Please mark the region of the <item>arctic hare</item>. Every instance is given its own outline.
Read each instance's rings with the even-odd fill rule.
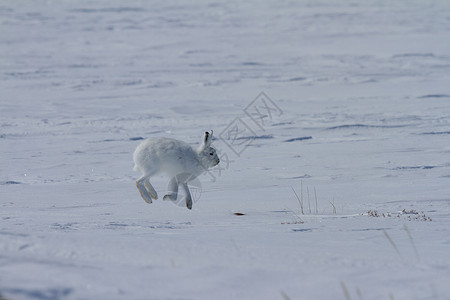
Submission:
[[[220,162],[215,149],[211,147],[212,135],[213,133],[211,129],[211,133],[206,132],[202,143],[197,149],[182,141],[169,138],[159,137],[146,139],[136,148],[133,157],[135,163],[134,170],[143,172],[143,176],[136,181],[136,185],[143,199],[148,203],[152,203],[152,199],[158,199],[157,193],[149,181],[150,177],[158,173],[165,173],[171,178],[168,187],[168,194],[163,197],[164,200],[169,200],[176,201],[178,194],[178,186],[181,186],[186,196],[186,205],[188,209],[192,209],[192,198],[187,183]]]

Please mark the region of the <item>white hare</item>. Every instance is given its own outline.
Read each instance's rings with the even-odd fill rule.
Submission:
[[[143,141],[135,150],[133,157],[135,163],[134,170],[143,172],[143,176],[136,181],[136,185],[143,199],[148,203],[152,203],[152,199],[158,199],[157,193],[149,181],[150,177],[158,173],[165,173],[171,178],[168,187],[168,194],[163,197],[164,200],[169,200],[176,201],[178,194],[178,186],[180,185],[184,191],[186,198],[186,205],[188,209],[192,209],[192,198],[187,183],[220,162],[215,149],[211,147],[212,136],[213,132],[206,132],[202,143],[197,149],[182,141],[164,137],[150,138]]]

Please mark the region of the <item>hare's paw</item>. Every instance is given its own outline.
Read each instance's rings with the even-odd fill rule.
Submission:
[[[163,200],[176,201],[177,199],[178,194],[173,192],[169,192],[168,194],[163,197]]]
[[[192,208],[192,199],[191,197],[187,197],[185,198],[186,202],[186,206],[190,211]]]

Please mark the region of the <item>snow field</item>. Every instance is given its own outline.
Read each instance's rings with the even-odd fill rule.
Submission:
[[[450,213],[449,75],[450,47],[448,32],[450,6],[444,1],[427,2],[413,1],[355,3],[326,1],[219,3],[208,1],[145,2],[39,1],[7,1],[0,3],[0,298],[13,299],[446,299],[450,297],[449,217]],[[214,129],[214,145],[223,155],[220,167],[201,177],[201,192],[191,211],[158,199],[150,206],[141,199],[134,183],[140,174],[133,172],[132,152],[141,140],[151,136],[168,136],[196,144],[207,130]],[[262,91],[282,110],[259,127],[244,111]],[[236,117],[249,127],[237,140],[250,144],[238,155],[226,145],[237,141],[222,138]],[[160,175],[151,181],[162,196],[169,178]],[[292,188],[303,198],[304,215]]]

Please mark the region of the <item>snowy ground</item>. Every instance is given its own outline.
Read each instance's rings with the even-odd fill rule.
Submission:
[[[445,1],[254,1],[221,3],[209,1],[46,1],[2,0],[0,10],[0,299],[413,299],[450,299],[450,84],[450,5]],[[140,139],[152,136],[168,136],[199,144],[205,129],[215,131],[214,145],[222,154],[221,166],[200,178],[201,187],[192,211],[159,200],[148,206],[141,198],[134,184],[139,175],[133,171],[132,154]],[[152,181],[160,194],[164,193],[168,178],[159,175]],[[268,115],[259,93],[263,90],[272,101],[264,99],[272,114]],[[256,107],[265,116],[263,125],[255,112]],[[293,189],[303,201],[303,215]]]

